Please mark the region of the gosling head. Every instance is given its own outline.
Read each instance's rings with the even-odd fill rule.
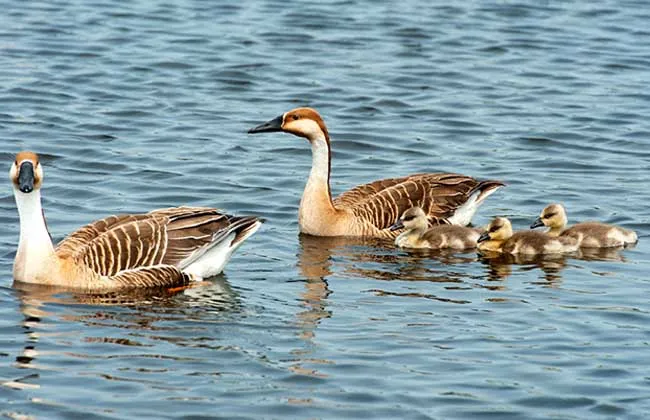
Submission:
[[[303,107],[294,109],[249,130],[248,133],[252,134],[270,132],[285,132],[306,138],[311,141],[320,138],[329,139],[328,131],[323,120],[316,110],[310,108]]]
[[[489,223],[485,232],[478,238],[478,243],[490,240],[504,241],[510,238],[513,234],[511,222],[506,218],[501,217],[497,217]]]
[[[22,151],[17,154],[14,162],[11,167],[9,175],[13,185],[14,190],[26,194],[30,193],[41,188],[43,180],[43,171],[37,154],[27,151]]]
[[[539,217],[534,221],[530,227],[532,229],[539,227],[544,226],[548,227],[552,229],[560,229],[565,227],[567,223],[567,218],[566,213],[564,207],[560,204],[555,203],[549,205],[543,209]]]
[[[404,212],[400,218],[389,228],[392,231],[398,230],[403,228],[407,230],[420,229],[426,229],[428,225],[427,217],[424,211],[419,207],[412,207]]]

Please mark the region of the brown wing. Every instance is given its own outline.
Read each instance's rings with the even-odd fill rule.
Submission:
[[[395,222],[402,213],[411,207],[419,205],[428,215],[431,225],[448,223],[447,219],[476,192],[502,185],[499,181],[479,181],[473,178],[457,174],[443,173],[417,174],[406,177],[383,180],[360,186],[343,194],[334,201],[335,206],[349,209],[358,217],[367,220],[379,229],[385,229]]]
[[[57,255],[63,258],[71,258],[89,267],[100,275],[113,276],[122,271],[162,264],[173,266],[178,265],[184,260],[221,239],[232,231],[231,227],[241,218],[231,216],[210,208],[177,207],[173,208],[156,210],[146,214],[112,216],[84,227],[61,242],[56,249]]]
[[[136,268],[122,271],[113,276],[109,277],[110,281],[115,284],[121,289],[135,288],[176,287],[189,284],[192,280],[190,276],[182,272],[176,267],[168,265],[161,265],[157,266]]]
[[[366,184],[360,185],[343,193],[333,200],[336,207],[341,208],[349,208],[354,207],[371,196],[391,187],[401,183],[409,178],[407,175],[406,177],[394,178],[379,180]],[[414,176],[419,176],[420,175],[412,175]]]

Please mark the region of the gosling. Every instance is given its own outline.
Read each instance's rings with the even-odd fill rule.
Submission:
[[[476,248],[477,242],[480,235],[475,229],[457,225],[437,225],[429,228],[426,214],[421,208],[416,206],[405,211],[402,215],[389,229],[393,231],[404,228],[406,230],[398,235],[395,240],[395,245],[399,247],[408,248],[451,249],[461,250],[464,249]]]
[[[489,251],[510,254],[522,254],[531,255],[552,254],[574,252],[578,250],[578,244],[573,238],[553,237],[545,233],[532,231],[521,231],[513,233],[511,223],[507,218],[497,217],[488,225],[486,231],[478,238],[478,249],[481,251]]]
[[[633,231],[616,226],[598,222],[585,222],[579,223],[567,228],[567,217],[565,209],[562,205],[557,204],[551,204],[544,208],[540,215],[531,225],[531,229],[543,226],[549,227],[547,234],[554,237],[562,237],[571,238],[577,242],[580,247],[589,248],[599,248],[620,247],[636,243],[638,239],[637,234]]]

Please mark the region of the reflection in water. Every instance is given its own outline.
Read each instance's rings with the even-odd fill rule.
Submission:
[[[545,281],[551,285],[555,285],[561,281],[560,271],[565,268],[567,263],[568,255],[564,254],[542,254],[538,255],[516,254],[506,254],[484,251],[479,254],[479,260],[488,266],[488,281],[503,280],[512,274],[512,265],[520,266],[519,269],[525,271],[540,268],[544,274]]]
[[[493,252],[484,251],[479,254],[479,261],[488,266],[488,280],[492,281],[505,279],[512,274],[512,265],[518,265],[521,270],[531,270],[537,268],[541,269],[544,274],[545,282],[550,285],[557,285],[562,280],[561,272],[567,265],[569,259],[589,261],[616,261],[625,262],[626,260],[620,251],[625,248],[621,247],[619,248],[581,248],[577,252],[568,254],[544,254],[540,255],[512,254],[504,254]]]
[[[240,305],[237,295],[229,286],[223,275],[208,282],[197,283],[194,287],[182,289],[139,289],[99,294],[90,294],[63,288],[14,282],[14,289],[20,302],[20,310],[24,316],[21,326],[25,331],[26,342],[22,351],[16,358],[15,366],[21,369],[29,369],[36,372],[1,384],[13,388],[40,388],[32,381],[40,379],[39,371],[53,368],[38,363],[39,354],[38,343],[46,335],[50,337],[55,333],[42,332],[48,330],[48,320],[56,316],[61,320],[69,322],[78,322],[94,330],[75,338],[87,343],[110,344],[133,347],[152,347],[133,338],[141,337],[145,340],[166,340],[179,345],[200,345],[204,343],[192,343],[195,337],[186,335],[169,337],[152,336],[162,330],[181,333],[187,331],[187,327],[172,325],[156,325],[167,321],[197,317],[194,308],[200,308],[200,314],[217,311],[221,312],[236,310]],[[45,307],[52,304],[72,307],[74,314],[57,314],[47,311]],[[89,358],[98,357],[89,353],[66,353],[66,355],[78,358]],[[113,337],[107,335],[115,332],[116,328],[120,330],[127,329],[129,338],[123,336]],[[65,337],[65,333],[56,333],[57,336]],[[48,354],[55,354],[55,351],[48,350]],[[93,335],[98,332],[102,335]]]
[[[622,253],[623,250],[635,248],[635,245],[629,245],[626,247],[602,248],[583,248],[579,249],[576,258],[580,260],[591,261],[613,261],[625,262],[627,261]]]
[[[299,267],[303,276],[309,279],[326,277],[336,272],[337,276],[346,276],[390,281],[394,280],[451,283],[462,283],[464,275],[458,272],[450,271],[448,267],[440,271],[434,270],[427,266],[426,261],[432,259],[444,265],[449,266],[476,261],[476,256],[473,251],[466,254],[461,254],[457,251],[416,249],[412,250],[396,250],[391,241],[372,238],[367,239],[348,237],[314,237],[306,235],[300,235],[300,244]],[[340,261],[337,267],[332,267]]]
[[[332,316],[327,300],[331,293],[327,279],[334,274],[338,277],[350,277],[388,281],[419,281],[449,283],[462,283],[465,275],[447,269],[435,271],[425,262],[434,259],[446,266],[477,261],[474,253],[464,254],[448,251],[417,250],[409,251],[396,250],[391,241],[372,238],[336,237],[317,237],[300,234],[299,241],[298,267],[305,280],[305,289],[301,295],[302,304],[306,309],[297,314],[297,322],[301,330],[300,336],[306,343],[305,348],[292,351],[298,359],[292,370],[298,373],[313,376],[323,376],[316,370],[303,367],[303,363],[318,364],[332,363],[328,360],[309,358],[314,350],[315,331],[322,320]],[[452,303],[469,303],[466,301],[441,298],[431,294],[419,293],[399,293],[376,289],[371,289],[378,295],[395,295],[431,299]]]

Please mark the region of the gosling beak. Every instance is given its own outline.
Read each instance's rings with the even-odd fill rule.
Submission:
[[[477,241],[479,243],[486,241],[490,239],[489,234],[488,232],[483,232],[479,237]]]
[[[535,228],[544,226],[544,225],[543,221],[541,217],[539,217],[531,224],[530,228],[533,229]]]
[[[394,224],[389,227],[389,230],[392,231],[398,230],[404,228],[403,221],[398,219]]]
[[[18,178],[18,186],[20,191],[24,193],[29,193],[33,191],[34,187],[34,168],[32,162],[28,161],[24,161],[20,166]]]
[[[283,115],[280,116],[248,130],[248,133],[251,134],[269,132],[277,132],[282,131]]]

